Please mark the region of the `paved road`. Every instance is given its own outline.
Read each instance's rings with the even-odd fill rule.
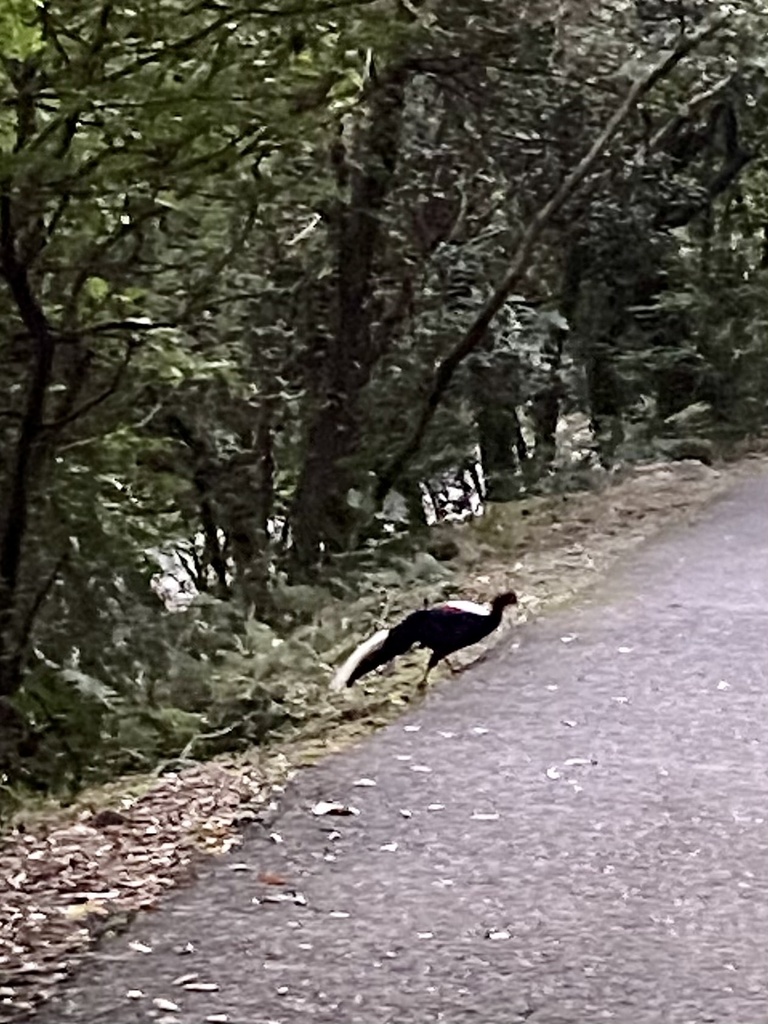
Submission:
[[[421,709],[348,751],[303,774],[288,794],[274,827],[285,841],[278,846],[260,831],[233,858],[217,862],[196,886],[169,899],[161,911],[144,917],[128,936],[109,943],[44,1017],[44,1021],[131,1024],[157,1017],[192,1024],[223,1012],[233,1024],[471,1024],[599,1024],[763,1024],[768,1011],[768,477],[749,481],[692,529],[678,529],[640,551],[635,561],[580,606],[518,631],[519,649],[499,649],[472,670],[440,687]],[[285,874],[307,903],[252,904],[260,870]],[[354,818],[317,818],[307,811],[318,798],[352,802],[361,812]],[[220,986],[217,992],[189,992],[171,982],[188,971]],[[154,997],[174,1000],[181,1012],[152,1008]],[[151,955],[128,947],[137,940],[153,948]],[[377,780],[376,787],[354,787],[360,777]],[[141,989],[146,997],[128,1001],[128,989]]]

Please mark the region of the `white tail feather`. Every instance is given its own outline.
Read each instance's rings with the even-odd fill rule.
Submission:
[[[359,645],[333,676],[330,686],[331,691],[339,691],[345,689],[349,679],[363,659],[383,646],[389,634],[390,630],[384,629],[377,632],[367,640]]]

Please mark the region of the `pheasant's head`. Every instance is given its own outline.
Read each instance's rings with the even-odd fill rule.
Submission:
[[[509,591],[498,595],[491,601],[492,607],[494,612],[502,612],[507,606],[518,604],[518,599],[516,593],[513,591]]]

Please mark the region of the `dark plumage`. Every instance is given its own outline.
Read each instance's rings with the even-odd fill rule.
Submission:
[[[425,674],[425,679],[431,669],[451,654],[476,643],[494,631],[500,625],[504,608],[518,603],[515,592],[505,592],[494,598],[489,608],[469,602],[450,602],[414,612],[390,630],[381,630],[358,647],[334,676],[331,686],[335,691],[350,686],[363,676],[417,645],[432,650]]]

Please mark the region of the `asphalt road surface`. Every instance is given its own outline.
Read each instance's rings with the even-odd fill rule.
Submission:
[[[254,827],[242,850],[213,864],[196,885],[170,896],[161,910],[141,917],[128,935],[107,942],[40,1018],[44,1021],[123,1024],[156,1019],[194,1024],[210,1019],[243,1024],[511,1024],[528,1019],[532,1024],[764,1024],[768,1017],[768,482],[764,475],[743,485],[692,527],[676,529],[646,547],[579,606],[524,627],[473,669],[442,684],[417,712],[298,777],[268,828]],[[356,817],[314,816],[309,810],[320,799],[355,805]],[[262,885],[256,874],[267,871],[289,879],[288,887]],[[290,889],[298,895],[279,902],[253,903],[254,898]],[[192,991],[174,981],[185,974],[216,991]]]

